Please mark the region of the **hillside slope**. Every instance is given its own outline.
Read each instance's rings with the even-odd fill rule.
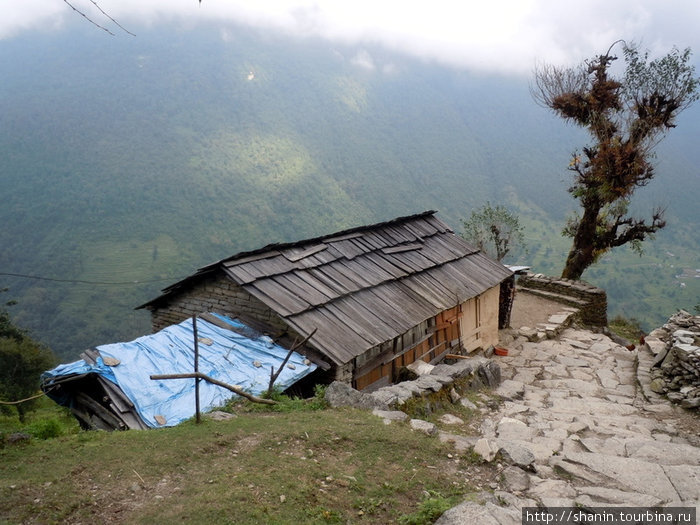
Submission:
[[[568,155],[586,139],[531,102],[526,79],[477,76],[371,48],[356,48],[259,33],[233,26],[204,26],[185,30],[162,27],[143,28],[136,38],[110,39],[76,22],[75,28],[0,41],[0,184],[2,188],[0,273],[44,276],[66,283],[0,275],[0,287],[9,287],[14,319],[67,358],[90,346],[141,335],[149,330],[147,315],[132,308],[157,294],[158,290],[202,265],[237,252],[279,241],[290,241],[431,209],[439,209],[441,218],[459,230],[459,219],[488,200],[508,205],[526,225],[529,254],[519,260],[540,272],[559,272],[569,244],[558,233],[573,204],[566,191]],[[697,153],[691,146],[698,130],[698,111],[685,115],[660,151],[659,182],[643,191],[641,208],[654,201],[668,206],[669,225],[641,260],[625,252],[607,259],[583,277],[609,290],[612,312],[638,317],[650,326],[667,317],[675,306],[692,307],[700,293],[700,278],[675,279],[685,269],[699,268]]]

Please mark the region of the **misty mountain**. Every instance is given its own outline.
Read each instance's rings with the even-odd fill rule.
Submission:
[[[15,320],[64,356],[75,356],[86,347],[135,337],[149,331],[148,315],[132,309],[197,267],[241,251],[433,209],[457,230],[470,210],[487,202],[503,203],[519,215],[527,229],[528,253],[519,255],[518,263],[531,264],[536,271],[559,273],[570,243],[558,234],[574,203],[567,193],[569,154],[586,143],[586,136],[538,107],[530,97],[527,78],[474,75],[375,48],[335,45],[319,40],[275,36],[235,26],[209,25],[186,29],[145,28],[134,37],[108,37],[80,22],[72,28],[0,41],[0,186],[2,190],[0,272],[56,279],[42,280],[0,275],[0,287],[10,288],[3,298],[19,301],[10,310]],[[610,291],[610,312],[638,318],[650,327],[664,321],[676,307],[692,308],[700,295],[700,279],[676,279],[682,269],[698,269],[699,156],[694,144],[700,128],[696,107],[686,113],[658,152],[658,179],[640,193],[638,207],[644,214],[654,202],[666,206],[670,225],[647,248],[648,255],[641,260],[622,249],[583,276]]]

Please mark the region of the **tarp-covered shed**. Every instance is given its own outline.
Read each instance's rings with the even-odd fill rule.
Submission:
[[[150,380],[150,375],[185,374],[192,373],[194,364],[194,335],[192,318],[169,327],[130,342],[101,345],[85,352],[79,361],[61,365],[42,374],[42,390],[57,403],[69,407],[84,428],[113,429],[144,429],[175,425],[195,415],[195,379]],[[242,388],[247,393],[260,396],[269,386],[271,367],[278,371],[289,351],[239,321],[217,314],[204,314],[196,321],[200,372],[216,380]],[[298,353],[293,352],[274,384],[284,390],[315,370],[317,366]],[[235,393],[202,380],[199,385],[201,410],[206,411],[225,404]]]

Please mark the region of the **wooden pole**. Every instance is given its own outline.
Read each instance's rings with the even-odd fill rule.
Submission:
[[[149,376],[151,380],[187,379],[194,378],[204,380],[215,385],[225,388],[253,402],[271,405],[277,404],[277,402],[273,400],[260,398],[246,392],[237,386],[228,384],[210,377],[202,373],[191,374],[175,374],[153,375]]]
[[[271,395],[274,383],[282,371],[284,367],[295,350],[304,345],[316,332],[318,328],[314,328],[314,330],[306,337],[302,341],[298,343],[295,342],[289,350],[286,356],[276,374],[273,367],[271,367],[271,376],[267,393],[267,395]]]
[[[194,362],[195,384],[195,401],[196,421],[197,425],[201,423],[200,406],[200,397],[199,388],[200,378],[198,377],[199,371],[199,355],[198,340],[197,321],[197,316],[194,314],[192,319],[193,325],[194,347]]]

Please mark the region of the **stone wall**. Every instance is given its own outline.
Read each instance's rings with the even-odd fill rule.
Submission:
[[[151,310],[151,316],[152,328],[154,332],[162,329],[172,324],[176,324],[194,315],[209,312],[214,312],[233,317],[239,317],[245,322],[255,321],[254,328],[261,329],[271,334],[275,332],[282,332],[288,328],[281,318],[268,307],[222,274],[203,280],[203,281],[173,298],[165,305]]]
[[[527,292],[542,296],[542,297],[574,307],[579,309],[578,320],[588,326],[607,326],[607,296],[605,291],[581,281],[556,278],[538,274],[527,273],[518,278],[517,287]]]
[[[653,331],[646,337],[645,343],[655,356],[650,372],[651,380],[650,389],[659,394],[664,394],[671,400],[686,408],[700,408],[700,315],[692,315],[684,311],[678,311],[664,326]]]

